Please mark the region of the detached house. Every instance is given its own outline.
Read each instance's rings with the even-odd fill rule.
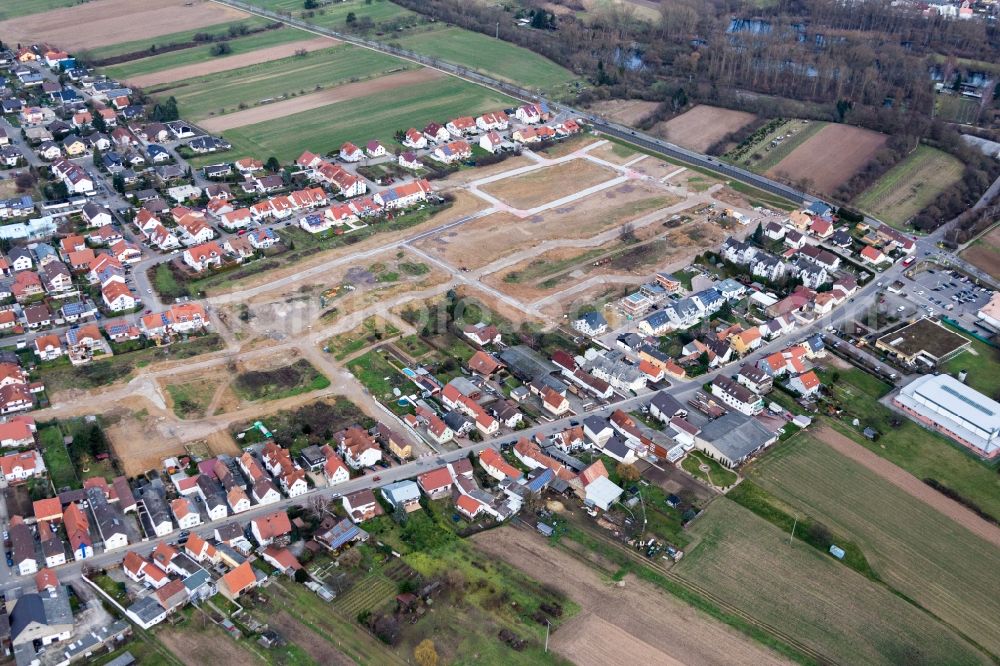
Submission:
[[[382,451],[371,435],[358,426],[353,426],[345,430],[335,434],[334,438],[339,444],[339,452],[348,466],[354,469],[361,469],[373,466],[382,459]]]
[[[348,142],[341,146],[339,153],[340,159],[346,162],[357,162],[363,160],[365,156],[362,150],[352,143]]]
[[[413,149],[422,149],[427,147],[428,140],[423,134],[414,128],[410,128],[406,132],[402,142],[404,146]]]
[[[219,268],[222,264],[222,259],[224,252],[217,242],[212,241],[188,248],[183,255],[183,259],[185,263],[196,271],[201,272],[209,268]]]

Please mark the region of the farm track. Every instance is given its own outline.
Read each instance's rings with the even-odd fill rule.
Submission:
[[[781,630],[760,620],[697,584],[689,581],[672,572],[669,567],[644,557],[624,544],[593,530],[590,534],[594,537],[626,555],[632,560],[653,570],[671,581],[708,600],[727,613],[737,617],[758,629],[780,640],[811,659],[816,663],[834,665],[836,661]],[[564,549],[575,557],[580,558],[580,554],[568,548]],[[516,524],[519,528],[530,530],[529,526],[519,522]],[[592,566],[592,562],[586,561]]]

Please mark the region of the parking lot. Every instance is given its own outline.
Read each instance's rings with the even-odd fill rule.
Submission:
[[[968,278],[957,272],[935,269],[930,269],[916,274],[912,281],[904,280],[905,286],[903,293],[910,304],[918,310],[917,314],[944,315],[959,321],[965,327],[971,329],[975,326],[977,311],[990,300],[992,292],[984,287],[978,287]]]

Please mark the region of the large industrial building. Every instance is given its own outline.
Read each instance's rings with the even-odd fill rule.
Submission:
[[[994,401],[948,375],[923,375],[903,388],[893,400],[894,405],[921,423],[934,429],[961,444],[971,449],[984,458],[993,459],[1000,455],[1000,403]]]

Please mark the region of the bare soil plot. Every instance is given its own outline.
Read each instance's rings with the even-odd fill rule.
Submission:
[[[671,142],[692,150],[703,152],[730,133],[739,129],[753,121],[756,116],[750,113],[705,105],[697,105],[690,110],[668,121],[659,123],[653,127],[652,132]]]
[[[872,581],[835,560],[829,555],[799,541],[790,543],[786,532],[726,498],[715,499],[688,531],[699,541],[687,549],[685,556],[672,571],[730,604],[802,642],[835,663],[855,664],[942,663],[988,663],[989,659],[950,628],[876,582]]]
[[[996,226],[961,252],[961,257],[989,274],[995,278],[1000,279],[1000,226]]]
[[[128,78],[127,82],[133,86],[142,88],[222,72],[263,62],[290,57],[302,50],[311,51],[327,48],[337,41],[324,37],[289,43],[261,49],[229,57],[215,58],[194,64],[182,66]]]
[[[451,174],[443,180],[435,181],[434,185],[444,190],[459,186],[465,185],[473,181],[519,168],[535,164],[534,160],[522,154],[509,157],[501,162],[484,166],[467,169],[461,169]]]
[[[549,648],[576,664],[600,666],[611,663],[646,664],[743,663],[766,664],[787,663],[784,659],[726,626],[652,586],[631,576],[627,576],[622,587],[613,586],[592,567],[529,531],[503,527],[471,538],[477,548],[505,561],[534,579],[543,580],[581,606],[581,611],[552,634]]]
[[[532,208],[609,180],[616,178],[619,174],[612,170],[585,159],[574,159],[569,161],[484,185],[479,189],[498,198],[513,207],[524,210]]]
[[[243,645],[229,637],[206,618],[207,625],[203,628],[191,626],[180,629],[167,626],[161,627],[156,636],[173,654],[186,664],[213,664],[213,666],[243,666],[268,663],[254,653],[244,648]]]
[[[543,213],[522,219],[506,213],[493,213],[455,229],[436,236],[420,240],[416,245],[455,266],[474,268],[480,267],[514,252],[524,251],[546,240],[565,238],[587,238],[673,204],[680,200],[639,182],[630,181],[592,195],[567,206],[548,210]]]
[[[201,0],[96,0],[73,6],[0,22],[0,32],[5,42],[29,44],[39,42],[47,42],[72,52],[105,45],[121,36],[131,40],[138,40],[246,18],[247,14],[218,3]]]
[[[252,108],[207,119],[201,122],[201,127],[210,132],[219,132],[267,121],[333,104],[388,91],[401,87],[428,83],[448,76],[437,70],[422,68],[379,77],[371,80],[351,83],[315,93]]]
[[[659,104],[653,101],[635,100],[606,100],[597,102],[591,105],[588,110],[614,122],[627,125],[634,125],[646,117],[656,109]]]
[[[614,164],[621,165],[641,157],[637,164],[647,160],[653,160],[656,159],[634,150],[627,146],[609,141],[604,145],[598,147],[587,151],[587,154]]]
[[[549,250],[499,270],[483,278],[484,282],[519,299],[530,301],[556,293],[581,280],[601,276],[633,276],[637,284],[647,279],[652,270],[669,270],[669,266],[687,264],[706,247],[720,243],[727,234],[715,224],[697,220],[678,229],[665,232],[661,224],[654,224],[636,231],[637,243],[624,243],[618,239],[595,248],[580,248],[566,247]]]
[[[766,172],[766,176],[797,182],[807,178],[809,189],[829,195],[867,164],[887,140],[887,136],[870,130],[839,124],[830,123],[814,134],[773,167]]]
[[[334,666],[352,666],[356,662],[334,648],[330,641],[326,640],[316,632],[305,626],[285,611],[267,614],[267,621],[271,628],[277,630],[286,641],[299,647],[318,664]]]

